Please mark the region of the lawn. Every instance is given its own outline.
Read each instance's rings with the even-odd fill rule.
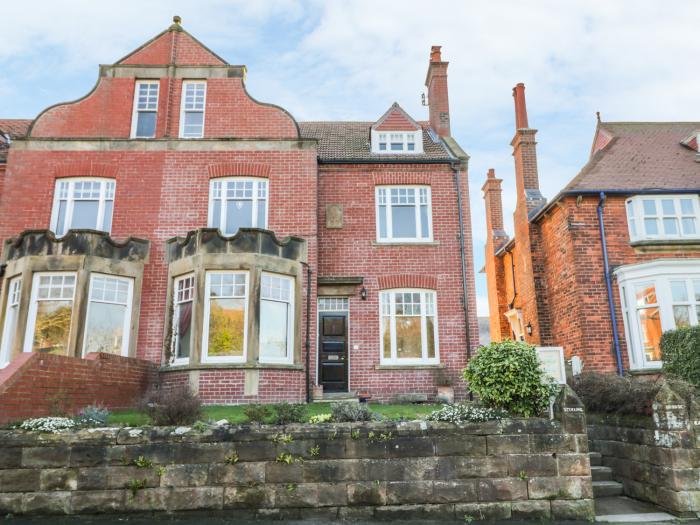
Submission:
[[[377,413],[390,420],[402,420],[423,419],[428,414],[442,405],[434,404],[381,404],[371,403],[370,406],[373,412]],[[216,421],[225,419],[232,423],[245,423],[249,421],[244,413],[246,405],[212,405],[203,408],[204,415],[202,419]],[[109,422],[116,425],[135,426],[145,425],[149,423],[149,417],[142,412],[134,410],[114,412],[110,415]],[[306,417],[331,412],[330,403],[314,403],[306,405]]]

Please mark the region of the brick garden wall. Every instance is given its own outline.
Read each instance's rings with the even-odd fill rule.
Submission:
[[[406,422],[247,427],[235,426],[196,431],[188,428],[109,429],[73,432],[46,439],[40,435],[10,430],[0,431],[0,514],[12,513],[71,514],[190,510],[197,509],[235,511],[237,518],[258,517],[285,519],[311,518],[402,519],[524,519],[590,519],[593,514],[592,491],[583,413],[567,422],[536,419],[457,425],[446,423]],[[290,463],[275,460],[282,454],[289,454]],[[134,465],[139,456],[151,464]]]
[[[135,400],[140,398],[148,387],[157,377],[157,366],[147,361],[99,353],[90,353],[84,359],[36,353],[26,353],[18,357],[6,368],[0,371],[0,423],[7,423],[58,412],[73,413],[96,402],[113,409],[133,407]]]

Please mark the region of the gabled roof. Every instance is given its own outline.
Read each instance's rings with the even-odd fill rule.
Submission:
[[[379,131],[401,131],[418,130],[422,127],[395,101],[390,108],[372,125],[372,129]]]
[[[579,173],[560,193],[566,193],[611,190],[623,191],[656,190],[668,191],[700,189],[700,164],[697,151],[681,143],[700,129],[700,122],[600,122],[597,129],[591,156],[588,162]]]
[[[319,161],[336,162],[356,160],[360,161],[383,162],[435,162],[439,161],[448,162],[452,159],[441,139],[429,130],[427,123],[417,123],[422,130],[423,140],[423,153],[400,154],[396,155],[384,153],[380,154],[372,153],[370,146],[370,131],[374,123],[368,122],[326,121],[322,122],[299,122],[302,137],[315,139],[319,140],[318,149],[318,155]]]
[[[5,163],[11,140],[26,136],[28,129],[32,122],[32,119],[0,119],[0,163]],[[5,137],[9,137],[9,140]]]

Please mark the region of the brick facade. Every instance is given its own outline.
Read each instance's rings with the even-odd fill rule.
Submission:
[[[349,392],[364,391],[382,401],[403,393],[435,394],[434,369],[445,367],[455,379],[466,362],[467,346],[478,344],[466,170],[466,157],[457,160],[442,141],[429,139],[427,123],[417,123],[426,143],[426,153],[362,162],[335,163],[323,160],[317,137],[301,135],[300,126],[285,109],[253,100],[244,89],[245,67],[228,65],[176,24],[119,62],[101,67],[99,81],[93,90],[80,100],[50,107],[34,120],[26,138],[16,140],[9,151],[6,176],[0,171],[0,239],[15,238],[23,231],[49,228],[57,179],[68,177],[101,177],[116,181],[111,236],[117,243],[132,236],[150,241],[150,255],[143,271],[143,290],[134,300],[139,310],[135,357],[158,364],[165,385],[188,381],[208,404],[259,401],[303,401],[306,397],[306,340],[310,341],[309,374],[313,384],[317,373],[317,279],[351,276],[361,276],[368,296],[361,300],[358,286],[342,290],[349,299]],[[281,242],[290,235],[304,240],[304,262],[312,271],[311,283],[304,277],[298,296],[300,317],[295,318],[301,351],[290,366],[197,364],[170,368],[166,362],[173,269],[166,250],[167,240],[207,226],[210,179],[239,176],[263,178],[268,181],[268,227]],[[429,288],[436,291],[440,366],[379,370],[379,289],[388,288]],[[375,222],[375,189],[375,184],[431,186],[433,242],[422,245],[378,245]],[[135,82],[143,77],[159,79],[159,95],[154,139],[130,139]],[[182,80],[206,78],[206,105],[203,139],[179,139]],[[467,304],[469,323],[465,326],[459,246],[460,231],[454,169],[460,170],[466,253]],[[441,84],[434,97],[445,122],[449,123],[446,78],[447,62],[430,63],[431,72],[437,66]],[[327,204],[342,205],[343,223],[341,228],[326,228]],[[385,121],[390,128],[401,128],[402,117],[390,114]],[[6,285],[0,298],[4,314],[7,297]],[[450,135],[443,124],[441,134]],[[306,305],[309,286],[311,303]],[[250,313],[257,316],[257,304]]]

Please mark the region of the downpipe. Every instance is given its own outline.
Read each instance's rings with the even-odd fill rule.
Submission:
[[[462,281],[463,295],[463,306],[465,327],[467,359],[469,360],[472,354],[470,330],[469,317],[468,293],[465,248],[464,241],[464,223],[462,207],[462,196],[460,171],[459,167],[454,164],[451,166],[454,173],[454,178],[457,194],[459,233]]]
[[[311,403],[310,376],[310,317],[311,305],[312,271],[311,267],[307,264],[307,293],[306,316],[306,327],[305,350],[306,355],[305,358],[305,384],[306,402]]]

